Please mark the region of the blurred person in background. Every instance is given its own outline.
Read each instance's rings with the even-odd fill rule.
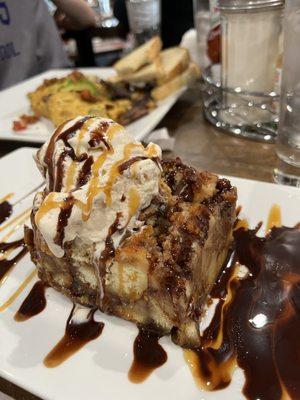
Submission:
[[[96,26],[96,16],[94,12],[85,0],[47,0],[47,4],[51,1],[55,6],[56,10],[54,14],[54,18],[59,28],[66,30],[79,30],[84,29],[88,27]]]
[[[193,0],[161,0],[161,37],[164,47],[169,47],[178,45],[181,41],[182,36],[186,31],[194,26],[193,13]],[[119,20],[122,25],[122,28],[128,33],[130,29],[129,26],[126,8],[126,0],[115,0],[114,5],[114,11],[115,17]]]
[[[62,41],[54,21],[44,0],[0,0],[0,90],[51,68],[59,68],[71,66],[71,64],[65,52]],[[52,0],[57,9],[56,16],[59,25],[67,29],[82,29],[96,25],[95,14],[84,0]]]

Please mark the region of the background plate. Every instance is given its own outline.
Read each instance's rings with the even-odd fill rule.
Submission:
[[[33,91],[42,83],[44,79],[50,79],[56,77],[61,77],[71,72],[71,69],[53,69],[45,72],[7,89],[0,92],[0,102],[1,106],[0,111],[0,139],[5,140],[22,141],[36,143],[44,143],[54,130],[53,124],[48,120],[43,118],[35,124],[29,125],[27,129],[16,132],[12,130],[13,121],[17,119],[23,114],[28,114],[30,111],[30,104],[27,98],[27,93]],[[127,126],[127,130],[138,140],[142,140],[148,133],[152,131],[155,127],[171,108],[186,88],[183,88],[172,94],[162,101],[158,102],[157,107],[147,115],[135,121]],[[116,74],[113,68],[82,68],[78,70],[86,74],[95,75],[105,79]]]
[[[17,323],[12,317],[31,288],[34,280],[7,310],[1,313],[0,320],[1,339],[0,344],[0,375],[44,399],[59,400],[105,399],[120,400],[147,400],[173,398],[177,400],[232,400],[243,399],[241,388],[243,384],[243,375],[240,370],[236,370],[232,383],[227,389],[217,392],[202,392],[196,387],[189,369],[184,360],[182,349],[174,345],[167,336],[159,340],[168,355],[168,361],[153,373],[144,383],[137,385],[130,383],[127,376],[132,360],[132,349],[137,330],[135,325],[117,318],[104,315],[98,312],[96,318],[104,322],[105,326],[102,335],[97,339],[91,342],[60,366],[53,369],[47,369],[43,364],[43,359],[63,335],[67,318],[73,305],[69,300],[52,289],[47,290],[47,307],[42,313],[25,322]],[[299,212],[300,190],[293,188],[235,178],[230,178],[232,183],[237,186],[239,197],[238,203],[242,205],[241,217],[246,216],[252,228],[260,221],[266,221],[271,206],[276,203],[281,206],[284,225],[293,225],[300,221]],[[23,147],[0,160],[1,197],[9,192],[15,192],[14,201],[22,198],[25,192],[29,193],[41,183],[41,179],[38,175],[32,157],[34,150]],[[0,291],[0,306],[19,285],[34,267],[28,255],[14,269]],[[31,194],[15,206],[15,216],[31,205],[33,195]],[[22,227],[10,239],[22,237]],[[0,236],[1,240],[6,231],[1,231]],[[19,171],[26,171],[25,176]]]

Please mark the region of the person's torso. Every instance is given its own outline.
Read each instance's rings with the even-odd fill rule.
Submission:
[[[68,63],[64,50],[53,20],[47,9],[46,5],[43,0],[0,0],[0,89],[2,89],[52,67],[58,67],[67,65]]]

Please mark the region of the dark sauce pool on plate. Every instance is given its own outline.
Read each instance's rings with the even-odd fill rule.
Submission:
[[[300,327],[300,227],[279,227],[280,217],[275,209],[267,227],[269,231],[266,237],[258,237],[255,230],[251,230],[241,227],[234,232],[235,253],[231,264],[216,283],[210,295],[219,301],[213,318],[203,335],[201,348],[185,351],[185,356],[200,387],[206,390],[216,390],[224,388],[230,384],[234,369],[237,365],[244,371],[245,377],[243,393],[247,399],[300,399],[300,354],[299,350]],[[244,277],[239,276],[240,265],[246,266],[248,270]]]

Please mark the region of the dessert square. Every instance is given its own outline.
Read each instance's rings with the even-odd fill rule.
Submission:
[[[121,126],[110,120],[97,117],[79,117],[58,127],[51,138],[39,151],[36,158],[38,166],[46,179],[45,190],[36,195],[31,216],[33,236],[27,243],[41,279],[76,302],[142,325],[161,334],[171,334],[174,341],[184,347],[198,347],[200,342],[199,325],[203,305],[226,259],[232,240],[232,232],[235,219],[236,190],[228,181],[206,171],[198,171],[179,160],[161,161],[161,151],[157,145],[150,144],[146,147],[132,139]]]

